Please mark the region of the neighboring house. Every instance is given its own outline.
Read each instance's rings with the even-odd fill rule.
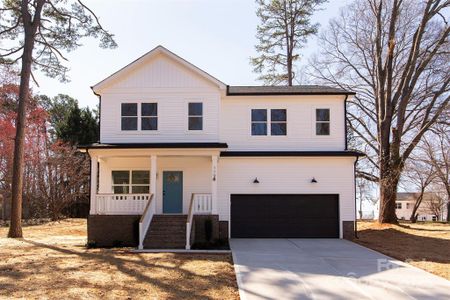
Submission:
[[[191,244],[206,239],[251,238],[314,237],[331,238],[350,238],[354,235],[355,205],[354,165],[360,153],[347,150],[345,117],[346,101],[355,94],[346,90],[322,86],[266,87],[228,86],[163,47],[159,46],[94,86],[93,90],[100,100],[100,143],[80,147],[91,156],[91,199],[88,223],[88,240],[98,246],[123,245],[137,245],[141,248],[190,248]]]
[[[440,200],[439,196],[435,193],[429,192],[425,192],[423,198],[423,199],[417,211],[418,216],[417,221],[445,221],[447,216],[446,209],[446,205]],[[415,193],[405,192],[403,193],[397,193],[396,210],[397,218],[404,220],[410,220],[413,209],[417,199],[420,195],[420,193]],[[438,211],[437,207],[442,208]]]

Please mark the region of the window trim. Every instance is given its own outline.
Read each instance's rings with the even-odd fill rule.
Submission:
[[[288,118],[289,120],[288,113],[288,108],[284,107],[259,107],[255,106],[257,107],[251,107],[248,115],[249,117],[249,136],[253,139],[258,139],[271,137],[274,138],[287,138],[289,130],[288,129]],[[265,135],[253,135],[252,132],[252,124],[254,123],[252,120],[252,110],[256,110],[254,109],[259,109],[266,110],[267,115],[266,126],[266,130],[267,134]],[[274,123],[285,123],[286,125],[286,134],[284,135],[272,135],[271,130],[272,121],[271,116],[271,110],[286,110],[286,121],[274,121]],[[255,121],[255,123],[265,123],[262,121]]]
[[[186,133],[191,134],[200,134],[205,132],[205,110],[206,106],[204,101],[197,99],[186,99],[185,110],[186,121],[185,122],[185,129]],[[191,103],[201,103],[202,105],[202,116],[201,114],[202,122],[202,129],[200,130],[193,130],[189,129],[189,118],[192,117],[200,117],[200,115],[189,115],[189,104]]]
[[[118,125],[118,131],[115,132],[119,135],[152,135],[160,133],[160,101],[156,99],[143,100],[139,99],[138,100],[134,99],[134,100],[129,99],[127,100],[122,100],[119,104],[119,111],[118,113],[120,121]],[[141,107],[143,103],[153,103],[157,104],[157,130],[142,130],[142,117],[141,113],[143,108]],[[123,104],[137,104],[137,130],[122,130],[121,123],[122,123],[121,106]],[[144,116],[144,118],[148,118],[151,116]]]
[[[150,170],[146,169],[132,169],[126,168],[128,169],[120,168],[114,168],[116,169],[111,169],[111,193],[115,195],[127,195],[125,194],[118,194],[114,193],[114,187],[119,186],[124,187],[128,187],[129,193],[127,194],[144,194],[142,193],[133,193],[132,191],[132,187],[135,186],[148,186],[149,190],[149,194],[150,192]],[[145,171],[149,173],[149,183],[147,184],[133,184],[132,181],[132,172],[134,172],[135,171]],[[113,172],[114,172],[117,171],[128,172],[129,182],[128,184],[114,184],[113,176]]]
[[[314,106],[312,110],[312,121],[313,119],[312,126],[312,132],[314,137],[317,138],[328,138],[332,136],[333,135],[332,120],[332,109],[330,106],[326,107],[320,106]],[[328,109],[329,111],[329,121],[317,121],[316,111],[319,109]],[[317,132],[317,128],[316,130],[317,123],[328,123],[329,125],[329,134],[327,135],[318,135]]]

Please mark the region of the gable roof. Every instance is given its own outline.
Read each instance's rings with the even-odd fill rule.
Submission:
[[[143,55],[132,62],[91,87],[94,92],[95,93],[103,87],[107,85],[114,80],[131,69],[135,67],[144,61],[159,54],[163,54],[184,66],[185,67],[190,70],[216,85],[221,89],[226,89],[227,85],[219,80],[208,73],[175,54],[161,45],[159,45],[153,49]]]
[[[240,96],[263,95],[355,95],[355,92],[349,91],[344,89],[327,86],[315,85],[297,85],[295,86],[228,86],[227,91],[227,95],[232,96]]]
[[[355,92],[340,88],[318,85],[275,86],[229,86],[218,79],[177,55],[161,45],[159,45],[127,65],[91,87],[95,95],[104,87],[118,78],[125,73],[147,60],[160,54],[162,54],[170,58],[201,77],[219,87],[220,89],[225,90],[228,96],[256,96],[285,95],[355,95]]]

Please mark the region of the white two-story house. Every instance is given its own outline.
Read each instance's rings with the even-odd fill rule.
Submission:
[[[350,238],[354,235],[355,199],[354,167],[360,153],[346,150],[346,101],[355,94],[345,90],[321,86],[229,86],[159,45],[154,49],[92,87],[93,91],[100,98],[100,142],[79,147],[91,157],[91,193],[88,240],[98,246],[134,245],[144,248],[190,248],[196,241],[236,238]]]

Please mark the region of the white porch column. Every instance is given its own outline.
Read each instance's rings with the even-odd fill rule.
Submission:
[[[96,200],[97,191],[98,167],[98,157],[96,156],[91,156],[91,170],[90,195],[91,199],[90,200],[90,214],[97,214],[97,210],[98,206]]]
[[[212,214],[218,214],[218,207],[217,209],[218,203],[218,184],[217,186],[218,178],[218,166],[217,168],[218,162],[218,156],[212,156],[212,162],[211,166],[212,166],[211,172],[212,170],[211,179],[211,188],[212,208]]]
[[[157,156],[155,155],[151,155],[150,177],[150,193],[153,194],[153,201],[156,201],[156,188],[157,186],[156,181],[157,181],[156,177],[157,171]]]

